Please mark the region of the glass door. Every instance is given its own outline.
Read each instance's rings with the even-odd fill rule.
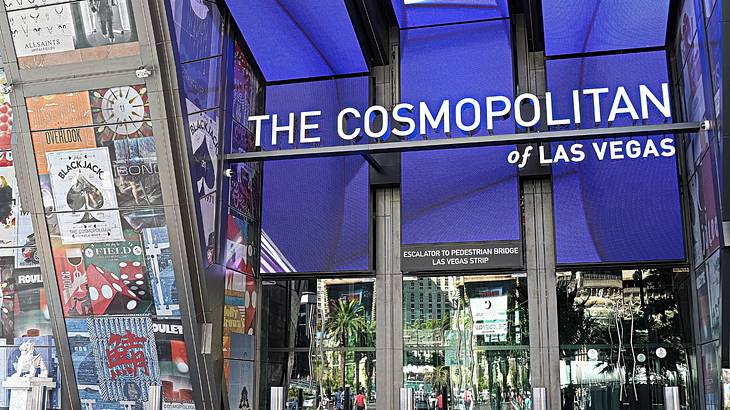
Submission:
[[[664,409],[663,391],[665,387],[678,386],[683,407],[688,405],[688,355],[691,323],[686,286],[688,273],[680,269],[633,269],[629,270],[559,272],[557,278],[557,297],[559,325],[562,408],[567,410],[640,409]]]
[[[497,275],[405,277],[403,286],[404,386],[414,388],[417,409],[441,409],[446,404],[451,409],[528,409],[531,403],[529,373],[529,335],[526,279],[524,274]]]

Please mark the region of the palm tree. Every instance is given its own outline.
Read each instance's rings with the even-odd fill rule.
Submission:
[[[341,349],[340,356],[341,379],[343,388],[345,387],[346,377],[345,359],[346,353],[345,349],[348,345],[349,340],[356,338],[361,333],[366,331],[367,323],[363,306],[356,300],[339,300],[335,301],[330,315],[325,324],[325,331],[327,335],[339,341],[339,345]]]
[[[449,383],[449,366],[439,365],[434,368],[432,372],[429,372],[426,376],[425,380],[431,385],[433,390],[437,391],[441,391],[444,387],[448,387]]]

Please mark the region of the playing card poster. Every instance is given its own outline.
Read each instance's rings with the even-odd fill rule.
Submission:
[[[162,389],[163,410],[189,410],[195,408],[193,397],[189,363],[183,333],[182,323],[178,320],[167,320],[159,319],[153,321],[153,327],[156,339]]]
[[[107,316],[87,318],[87,323],[99,382],[100,394],[103,400],[119,402],[123,401],[146,402],[149,398],[149,386],[160,384],[160,372],[154,332],[151,318],[146,316]]]
[[[191,174],[197,195],[201,198],[215,191],[216,187],[217,170],[218,154],[217,156],[219,131],[218,126],[218,114],[217,109],[209,112],[199,112],[188,116],[189,135],[191,148],[193,153],[193,162],[191,165]],[[188,112],[198,108],[188,100]]]
[[[115,189],[108,150],[104,148],[90,148],[72,151],[52,152],[46,154],[49,166],[50,183],[53,191],[54,207],[57,212],[70,212],[57,214],[60,232],[64,243],[86,243],[99,241],[122,240],[121,222],[118,211],[104,211],[102,210],[117,208]]]

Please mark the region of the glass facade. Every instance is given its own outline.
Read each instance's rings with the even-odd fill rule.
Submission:
[[[730,162],[725,133],[721,2],[713,0],[391,0],[387,1],[89,0],[6,0],[0,15],[0,307],[0,408],[11,408],[19,393],[10,386],[17,377],[41,377],[44,369],[15,367],[30,342],[52,381],[45,409],[271,409],[312,409],[395,409],[410,395],[415,409],[675,409],[723,409],[730,408],[730,303],[729,190]]]

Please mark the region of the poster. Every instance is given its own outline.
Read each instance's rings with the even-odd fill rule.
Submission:
[[[36,267],[32,268],[17,268],[13,269],[12,280],[13,287],[12,300],[14,316],[13,329],[12,333],[14,337],[30,337],[52,335],[52,327],[46,297],[43,280],[40,268]]]
[[[17,223],[16,218],[19,211],[19,202],[14,168],[11,161],[10,165],[0,167],[0,255],[4,256],[13,255],[13,250],[7,248],[17,246]]]
[[[175,276],[172,258],[172,252],[169,241],[168,231],[166,227],[142,228],[142,234],[149,277],[153,295],[156,314],[159,316],[180,316],[180,308],[175,280]]]
[[[229,179],[229,193],[230,197],[229,202],[230,207],[240,214],[252,219],[256,218],[257,214],[257,203],[255,195],[259,190],[259,172],[260,168],[254,163],[243,162],[229,165],[232,173]]]
[[[181,410],[194,409],[192,386],[188,358],[183,333],[182,323],[178,320],[168,320],[158,319],[153,322],[153,326],[159,358],[160,376],[162,388],[163,410]]]
[[[254,274],[253,270],[255,259],[255,249],[253,236],[256,234],[256,229],[252,222],[229,214],[227,218],[226,240],[224,257],[226,267],[243,273]]]
[[[70,3],[9,12],[8,17],[13,40],[17,57],[23,57],[74,50],[74,23]]]
[[[699,328],[699,341],[710,341],[712,334],[710,319],[710,299],[707,280],[706,265],[703,265],[696,269],[696,286],[698,310]]]
[[[222,43],[223,20],[216,4],[203,0],[170,0],[174,25],[175,41],[179,55],[180,62],[195,60],[220,54]]]
[[[470,305],[474,326],[473,331],[475,335],[487,337],[489,340],[494,341],[506,340],[508,329],[508,319],[507,315],[508,303],[508,296],[504,295],[503,296],[483,297],[470,299]]]
[[[720,282],[720,252],[716,252],[705,261],[705,273],[707,285],[707,310],[709,329],[709,337],[712,339],[720,339],[721,317],[721,298],[720,293],[721,289]]]
[[[192,149],[194,162],[191,166],[191,172],[197,195],[201,197],[208,195],[216,190],[217,166],[218,159],[217,155],[218,145],[218,116],[217,110],[210,112],[200,112],[189,115],[188,119],[190,144]],[[198,108],[188,101],[188,113]]]
[[[227,269],[225,281],[225,296],[223,332],[223,356],[229,358],[253,360],[254,354],[256,304],[257,300],[256,281],[254,277]]]
[[[130,2],[125,0],[96,0],[62,3],[54,0],[46,1],[47,5],[28,9],[9,11],[8,16],[13,40],[18,58],[73,51],[85,48],[125,43],[138,40]],[[14,7],[20,7],[21,0],[9,0]]]
[[[91,342],[88,324],[86,319],[66,319],[66,325],[67,331],[79,396],[82,406],[94,408],[102,408],[106,410],[128,410],[123,404],[119,403],[106,402],[102,400],[93,350],[94,348]]]
[[[150,206],[162,205],[162,193],[154,137],[140,137],[142,138],[118,139],[108,143],[109,148],[117,199],[120,207]]]
[[[141,242],[129,241],[119,241],[84,245],[62,245],[57,242],[53,243],[54,260],[65,316],[87,316],[109,314],[135,314],[148,312],[152,303],[152,296],[146,272]]]
[[[118,139],[148,137],[152,136],[152,129],[149,120],[150,116],[147,91],[146,87],[142,85],[133,85],[92,90],[88,91],[94,124],[101,125],[96,128],[97,139],[100,144]]]
[[[720,226],[719,203],[718,195],[719,187],[715,173],[715,166],[714,159],[715,149],[709,149],[698,166],[696,176],[699,187],[699,220],[702,248],[702,259],[704,259],[720,247]]]
[[[229,409],[250,410],[253,408],[253,402],[254,388],[253,384],[254,376],[254,362],[250,361],[226,359],[224,362],[224,373],[227,384],[229,397]]]
[[[48,173],[48,165],[46,157],[46,152],[62,151],[66,151],[87,148],[92,148],[96,147],[93,127],[73,127],[62,129],[54,129],[32,132],[31,136],[33,141],[37,169],[38,173],[42,175]]]
[[[65,93],[25,98],[31,131],[50,129],[57,129],[75,127],[80,127],[92,125],[91,109],[88,96],[88,92],[83,91],[79,92]]]
[[[12,109],[8,94],[0,91],[0,150],[7,151],[9,152],[11,148],[11,138],[13,119]],[[7,79],[5,75],[4,70],[0,69],[0,87],[7,85]]]
[[[144,316],[134,316],[116,317],[108,316],[106,317],[95,317],[87,319],[89,334],[99,382],[100,394],[103,400],[118,402],[122,401],[143,402],[148,400],[149,386],[160,384],[160,377],[157,351],[151,318]]]
[[[234,45],[233,76],[233,108],[232,113],[233,119],[251,131],[251,124],[248,120],[249,116],[254,115],[256,106],[256,97],[258,89],[258,83],[254,73],[245,55],[241,41],[236,41]]]
[[[90,148],[72,151],[51,152],[46,154],[49,166],[50,184],[52,188],[55,211],[64,213],[57,214],[60,232],[64,243],[87,243],[91,242],[121,240],[122,236],[121,223],[118,211],[104,211],[118,207],[108,150],[104,148]]]

